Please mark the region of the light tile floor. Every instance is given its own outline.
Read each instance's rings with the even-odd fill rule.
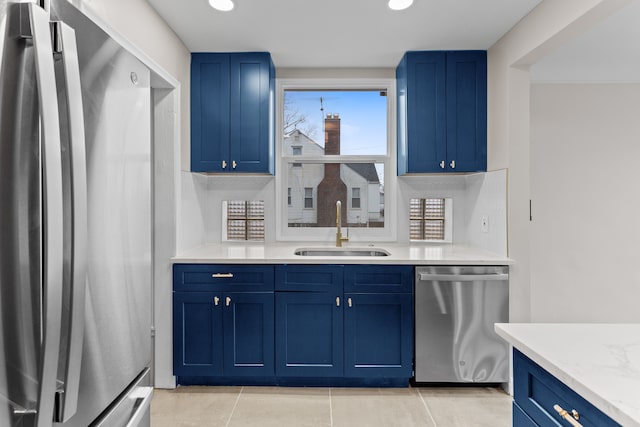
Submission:
[[[376,426],[473,427],[511,427],[511,397],[500,389],[479,387],[446,388],[442,387],[392,388],[299,388],[277,387],[180,387],[175,390],[156,390],[151,407],[151,427],[200,427],[273,426],[282,427],[327,426],[372,427]]]

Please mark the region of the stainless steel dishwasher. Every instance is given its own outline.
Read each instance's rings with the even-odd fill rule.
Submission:
[[[508,366],[509,356],[507,343],[494,332],[494,322],[508,322],[508,266],[429,266],[415,268],[415,382],[471,383],[492,383],[507,382],[509,377]]]

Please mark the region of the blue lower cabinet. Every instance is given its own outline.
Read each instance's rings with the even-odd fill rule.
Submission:
[[[223,332],[221,295],[217,296],[212,292],[175,292],[173,304],[174,310],[174,350],[173,354],[174,376],[220,376],[223,372],[223,349],[221,336]],[[217,306],[214,301],[218,302]]]
[[[585,426],[612,427],[619,427],[621,426],[562,382],[514,348],[513,355],[514,409],[517,406],[524,414],[519,413],[514,411],[513,425],[517,427],[526,426],[554,427],[568,425],[566,421],[562,420],[554,408],[555,404],[571,413],[576,412],[580,423]],[[526,414],[528,420],[522,416]]]
[[[345,294],[344,323],[344,346],[345,376],[359,378],[381,377],[392,378],[404,378],[408,380],[412,375],[413,345],[413,299],[411,294]]]
[[[341,377],[343,373],[342,345],[343,329],[343,316],[340,301],[341,296],[325,293],[301,292],[277,292],[275,297],[276,303],[276,377]]]
[[[514,402],[512,406],[512,427],[539,427],[518,405]]]
[[[174,375],[178,376],[181,384],[194,383],[190,380],[181,381],[179,377],[207,377],[211,378],[224,376],[243,377],[251,376],[260,377],[273,376],[274,372],[274,293],[178,292],[174,292]]]
[[[223,341],[224,355],[224,375],[237,376],[269,376],[274,374],[274,293],[224,293],[225,306],[223,312],[224,337]]]

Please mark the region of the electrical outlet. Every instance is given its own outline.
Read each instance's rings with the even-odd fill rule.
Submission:
[[[489,220],[488,216],[482,216],[481,219],[481,232],[486,233],[490,232],[489,231]]]

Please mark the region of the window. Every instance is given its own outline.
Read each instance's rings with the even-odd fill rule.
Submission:
[[[223,217],[226,224],[226,240],[264,240],[265,233],[264,218],[264,201],[261,200],[257,201],[227,201],[223,202]]]
[[[302,147],[300,146],[293,146],[292,149],[292,156],[301,156],[302,154]],[[303,165],[300,163],[292,163],[292,167],[300,167]],[[299,134],[297,135],[295,135],[295,140],[298,141],[299,139]]]
[[[451,199],[437,198],[412,198],[410,201],[409,211],[410,215],[410,239],[415,240],[438,241],[451,241],[451,212],[452,208]]]
[[[277,217],[281,219],[277,227],[277,239],[302,238],[325,241],[335,229],[336,202],[341,201],[346,220],[342,222],[342,227],[358,227],[351,239],[396,238],[388,217],[389,208],[385,209],[385,182],[395,181],[395,169],[391,169],[391,159],[389,146],[390,130],[388,125],[395,111],[395,82],[392,78],[367,81],[347,80],[316,81],[285,79],[277,83],[281,104],[278,121],[282,124],[278,147],[282,159],[276,164],[277,198]]]
[[[352,189],[352,208],[360,208],[360,188],[356,187]]]
[[[313,208],[313,188],[304,188],[304,208],[308,209]]]

